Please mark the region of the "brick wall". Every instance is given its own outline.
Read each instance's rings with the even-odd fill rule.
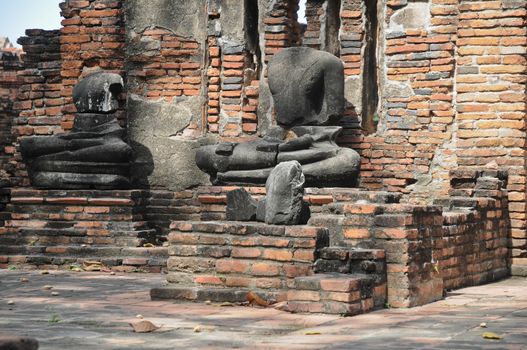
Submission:
[[[12,142],[12,136],[11,129],[13,120],[15,113],[13,110],[13,104],[16,99],[18,91],[18,83],[17,72],[21,67],[22,63],[20,58],[21,50],[10,49],[8,50],[0,50],[0,170],[5,171],[10,157],[7,153]]]
[[[18,150],[18,138],[37,135],[39,136],[52,135],[63,132],[63,114],[62,110],[65,100],[65,92],[63,89],[61,73],[61,62],[59,30],[48,31],[36,29],[26,30],[26,36],[19,39],[18,43],[22,45],[25,53],[23,57],[23,69],[18,74],[20,87],[16,101],[12,107],[18,112],[13,122],[13,146],[8,148],[12,157],[10,164],[13,174],[13,181],[15,186],[29,186],[29,181],[21,155]]]

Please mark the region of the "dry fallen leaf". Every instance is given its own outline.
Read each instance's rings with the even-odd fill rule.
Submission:
[[[49,285],[46,285],[41,288],[44,290],[51,290],[53,287]]]
[[[252,304],[256,304],[260,306],[267,307],[271,305],[272,303],[264,299],[251,290],[247,295],[247,301],[251,303]]]
[[[21,279],[20,277],[20,282],[25,283],[29,282],[28,278],[22,277]]]
[[[45,270],[44,270],[40,272],[42,275],[46,275],[49,274],[49,271]]]
[[[201,326],[197,325],[199,326],[194,327],[193,331],[196,333],[200,333],[201,331]]]
[[[482,337],[485,339],[498,340],[503,339],[503,337],[496,334],[492,332],[486,332],[482,334]]]
[[[145,317],[143,315],[139,314],[135,316],[137,317],[135,318],[142,319]]]
[[[323,333],[316,331],[309,331],[305,332],[305,335],[320,335]]]
[[[160,328],[152,323],[152,322],[145,320],[137,322],[133,323],[130,323],[130,325],[136,333],[148,333],[153,332],[156,330]]]
[[[234,305],[233,303],[229,302],[224,302],[219,305],[221,307],[233,307]]]
[[[480,325],[481,328],[487,328],[487,324],[484,322],[483,321]]]
[[[12,300],[10,300],[6,303],[9,305],[13,305],[16,303]]]
[[[61,294],[57,292],[53,292],[52,291],[51,296],[58,296]]]
[[[144,246],[142,247],[149,248],[153,248],[156,246],[151,243],[147,243],[142,245]]]
[[[98,261],[84,261],[83,264],[83,269],[86,271],[90,272],[101,271],[103,268],[104,267],[102,263]]]

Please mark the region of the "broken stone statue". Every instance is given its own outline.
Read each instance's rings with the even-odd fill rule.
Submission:
[[[117,97],[122,91],[124,87],[121,76],[111,73],[99,72],[88,76],[80,81],[73,89],[73,99],[77,112],[71,132],[49,137],[31,137],[22,139],[20,146],[22,155],[27,165],[29,177],[33,186],[41,188],[70,189],[88,189],[92,188],[105,189],[126,188],[130,186],[129,176],[132,151],[131,147],[123,140],[125,130],[119,125],[115,115],[118,105]]]
[[[269,84],[275,104],[277,126],[270,130],[265,138],[241,143],[223,143],[201,147],[196,154],[196,162],[199,168],[210,175],[213,184],[237,184],[241,185],[264,184],[275,166],[280,163],[294,160],[300,163],[308,187],[350,186],[356,186],[360,165],[360,156],[352,149],[339,147],[335,141],[343,128],[331,125],[340,119],[345,107],[344,88],[344,71],[342,61],[329,53],[304,47],[286,48],[276,55],[269,64]]]
[[[305,178],[302,172],[302,168],[299,162],[295,161],[289,161],[278,164],[271,172],[266,183],[266,190],[267,196],[262,199],[258,202],[243,188],[236,189],[227,193],[227,206],[226,215],[228,220],[235,221],[259,221],[274,225],[295,225],[307,223],[310,215],[309,206],[303,201]]]

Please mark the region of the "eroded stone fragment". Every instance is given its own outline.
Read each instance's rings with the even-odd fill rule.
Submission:
[[[265,221],[268,224],[283,225],[295,225],[301,223],[303,208],[303,204],[304,184],[305,180],[300,163],[296,161],[289,161],[277,165],[271,173],[266,183],[266,190],[267,194],[265,204]]]
[[[244,188],[240,188],[235,190],[227,192],[227,201],[226,214],[227,220],[234,221],[255,221],[257,214],[257,209],[258,203]]]

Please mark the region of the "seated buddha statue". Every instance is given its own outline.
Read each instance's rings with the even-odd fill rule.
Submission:
[[[196,155],[196,163],[201,170],[209,174],[213,184],[264,185],[272,169],[279,163],[294,160],[301,164],[307,187],[355,186],[358,178],[360,166],[360,156],[356,151],[338,146],[336,140],[343,127],[331,126],[341,118],[345,106],[344,89],[344,69],[341,60],[329,53],[304,47],[287,48],[274,56],[268,67],[269,86],[274,100],[277,126],[273,127],[265,137],[252,141],[237,143],[223,143],[200,147]]]
[[[105,189],[113,189],[126,188],[130,186],[129,176],[132,153],[132,149],[123,139],[125,131],[118,123],[114,113],[118,107],[117,97],[122,91],[124,87],[121,76],[111,73],[98,72],[88,76],[82,80],[74,87],[73,98],[77,111],[72,130],[68,133],[51,136],[40,136],[24,138],[20,143],[20,148],[23,158],[27,165],[29,177],[32,185],[39,188],[60,189],[88,189],[92,188]]]

